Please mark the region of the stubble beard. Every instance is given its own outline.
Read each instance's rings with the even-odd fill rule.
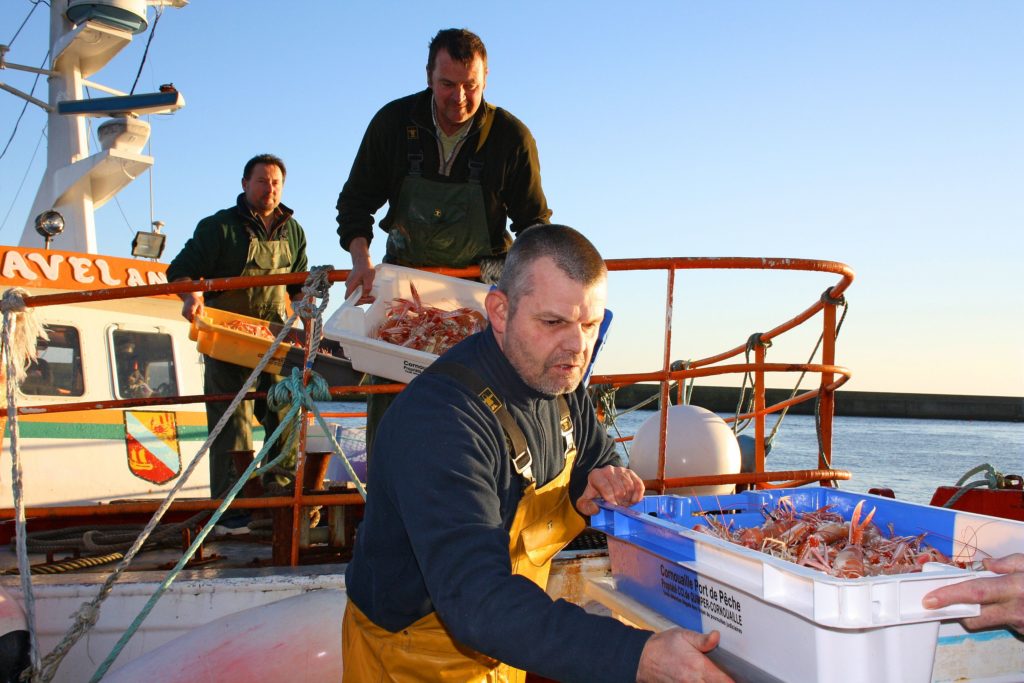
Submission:
[[[531,355],[526,344],[518,342],[511,334],[505,340],[505,352],[510,362],[526,384],[536,391],[551,397],[574,392],[579,385],[582,378],[582,371],[577,369],[570,378],[548,376],[548,370],[562,362],[551,362],[549,358],[541,361]],[[563,358],[559,361],[576,361],[573,357]]]

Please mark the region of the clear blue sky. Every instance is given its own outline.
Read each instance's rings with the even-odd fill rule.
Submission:
[[[425,86],[426,42],[441,27],[465,26],[482,35],[491,57],[486,98],[524,120],[538,140],[545,189],[556,220],[584,230],[607,257],[678,256],[782,256],[843,261],[857,271],[838,359],[855,373],[847,389],[1024,396],[1024,306],[1019,293],[1024,215],[1024,2],[687,2],[351,3],[304,0],[195,0],[187,8],[163,12],[138,90],[174,81],[189,105],[172,116],[153,117],[155,216],[168,225],[168,258],[177,252],[200,218],[234,202],[243,161],[259,151],[280,154],[290,166],[284,197],[310,235],[311,263],[349,267],[349,257],[337,247],[334,205],[367,122],[380,105]],[[677,288],[673,358],[699,358],[733,346],[805,309],[836,277],[732,273],[725,275],[683,274]],[[664,278],[633,278],[612,291],[610,304],[618,320],[600,370],[656,370]],[[42,171],[41,149],[16,197],[44,123],[43,113],[30,106],[0,167],[0,220],[10,209],[0,240],[17,241]],[[149,185],[143,177],[98,213],[101,252],[126,255],[132,232],[149,223]],[[42,6],[14,42],[9,61],[38,66],[46,51],[47,7]],[[95,79],[128,91],[139,65],[145,41],[142,35]],[[0,43],[9,41],[33,5],[27,0],[0,2]],[[802,362],[815,341],[806,333],[770,349],[768,360]],[[23,103],[0,92],[0,145],[6,142]],[[33,79],[21,72],[0,71],[0,79],[27,91]],[[384,242],[379,232],[373,251],[378,259]],[[791,386],[792,377],[777,377],[774,386]],[[643,353],[641,366],[626,364]]]

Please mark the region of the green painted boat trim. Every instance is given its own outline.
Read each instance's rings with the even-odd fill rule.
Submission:
[[[20,438],[82,439],[125,441],[125,429],[123,424],[46,423],[41,422],[22,422],[19,426]],[[179,430],[179,441],[205,441],[208,434],[207,428],[203,426],[181,426]],[[253,431],[253,438],[258,441],[263,440],[265,432],[262,427],[255,427]],[[4,433],[4,438],[9,438],[10,430],[8,425]]]

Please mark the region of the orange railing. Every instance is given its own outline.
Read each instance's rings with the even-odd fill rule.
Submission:
[[[732,419],[755,420],[755,472],[678,478],[665,478],[667,411],[660,412],[659,478],[645,482],[650,490],[662,492],[669,488],[722,484],[748,484],[763,488],[850,479],[849,472],[831,469],[831,445],[835,390],[849,379],[851,372],[835,363],[836,309],[853,279],[853,270],[841,263],[816,260],[743,258],[689,258],[614,259],[607,262],[610,272],[665,270],[667,277],[662,369],[645,373],[594,375],[590,383],[621,387],[641,382],[659,382],[661,405],[669,404],[670,385],[692,378],[738,373],[753,373],[754,409]],[[747,351],[747,344],[688,364],[686,369],[672,370],[670,356],[676,271],[713,269],[788,270],[837,274],[841,279],[806,310],[759,336],[753,363],[722,363]],[[765,416],[816,397],[819,402],[820,427],[817,469],[773,472],[765,471]],[[228,278],[28,296],[24,300],[27,307],[79,303],[190,292],[238,289],[279,284],[301,284],[307,279],[304,273]],[[274,562],[298,565],[301,511],[302,507],[360,504],[361,498],[353,493],[307,493],[297,484],[292,496],[238,499],[232,504],[239,508],[290,508],[292,524],[287,544],[280,548],[275,543]],[[821,363],[765,363],[765,350],[767,343],[813,318],[823,312]],[[21,415],[97,409],[111,409],[231,400],[231,395],[194,395],[186,396],[35,405],[18,409]],[[821,374],[818,388],[768,406],[765,399],[765,376],[769,372],[808,372]],[[34,507],[26,511],[29,517],[39,518],[153,512],[160,501],[139,501],[115,505],[89,506]],[[400,392],[402,384],[331,387],[333,396]],[[171,508],[178,511],[216,510],[220,499],[177,501]],[[480,273],[476,267],[457,269],[427,269],[455,277],[475,277]],[[327,277],[330,282],[344,281],[349,270],[332,270]],[[305,458],[299,457],[295,482],[304,482]],[[306,420],[302,422],[299,453],[304,453]],[[252,391],[249,398],[263,398],[266,394]],[[0,516],[14,515],[12,510],[4,509]]]
[[[669,384],[697,377],[752,372],[754,376],[754,410],[732,419],[755,419],[755,472],[744,475],[725,475],[710,477],[665,478],[667,411],[661,411],[659,431],[658,478],[645,482],[649,489],[663,492],[669,488],[705,485],[715,483],[750,483],[766,489],[781,481],[775,487],[799,485],[816,481],[827,482],[851,478],[849,472],[831,469],[831,445],[835,390],[849,379],[851,373],[846,368],[835,365],[836,309],[854,277],[853,270],[845,264],[829,261],[801,259],[723,257],[685,257],[679,258],[616,259],[608,261],[609,271],[665,270],[667,274],[665,319],[662,370],[648,373],[591,376],[591,383],[619,387],[641,382],[657,381],[661,385],[661,405],[669,405]],[[758,336],[753,363],[717,364],[743,354],[748,349],[746,344],[709,357],[690,362],[687,369],[671,370],[671,353],[675,279],[677,270],[783,270],[840,274],[840,280],[804,311],[785,322]],[[820,400],[820,449],[817,469],[780,472],[765,472],[765,416],[816,397]],[[780,364],[765,362],[765,349],[772,340],[808,321],[819,312],[823,312],[822,347],[822,363]],[[770,406],[765,405],[765,372],[812,372],[822,374],[818,388]]]

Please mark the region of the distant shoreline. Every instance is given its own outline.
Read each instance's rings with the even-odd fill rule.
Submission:
[[[843,416],[1024,422],[1024,397],[959,395],[847,391],[841,389],[836,392],[835,415]],[[713,411],[727,413],[735,412],[739,389],[735,387],[694,386],[690,403]],[[620,408],[630,407],[655,394],[658,390],[656,385],[639,384],[619,389],[616,393],[616,406]],[[789,398],[792,389],[767,389],[766,402],[773,404]],[[814,401],[810,400],[789,408],[791,414],[814,414]],[[656,400],[647,407],[652,410],[657,408]]]

